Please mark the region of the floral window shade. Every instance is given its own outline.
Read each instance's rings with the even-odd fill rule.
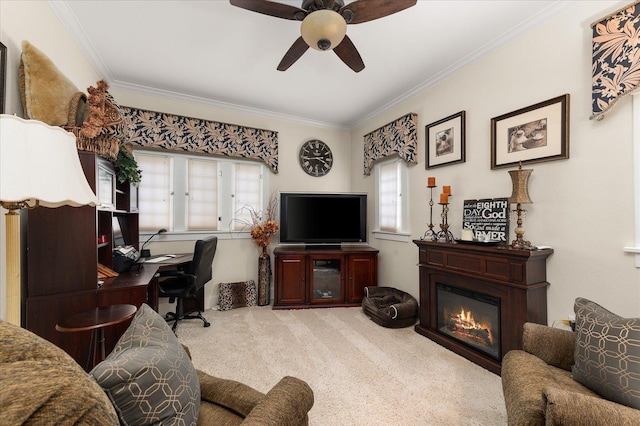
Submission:
[[[636,89],[640,81],[640,0],[592,24],[593,33],[592,80],[592,119],[600,119],[620,98]]]
[[[212,121],[144,110],[128,107],[120,107],[127,126],[127,142],[140,147],[164,150],[200,153],[218,156],[253,159],[266,163],[273,173],[278,174],[278,133],[274,131],[259,129]]]
[[[417,164],[417,113],[410,113],[364,136],[364,175],[370,175],[374,164],[378,160],[396,154],[406,162],[413,164]]]

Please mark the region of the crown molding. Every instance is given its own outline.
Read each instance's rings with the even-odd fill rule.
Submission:
[[[426,90],[460,70],[480,60],[504,45],[533,30],[540,27],[548,22],[578,5],[580,1],[567,1],[559,0],[528,20],[523,24],[510,30],[459,61],[454,63],[439,73],[415,87],[379,107],[360,119],[352,125],[352,129],[360,127],[380,114]]]
[[[114,80],[109,69],[96,52],[96,50],[90,42],[86,34],[82,29],[76,17],[69,8],[66,1],[61,1],[47,0],[48,4],[54,13],[65,27],[84,55],[92,65],[99,75],[103,76],[104,80],[109,81]]]
[[[350,127],[336,124],[318,121],[296,116],[279,113],[262,109],[256,108],[220,101],[198,96],[185,94],[146,86],[128,83],[116,80],[109,83],[111,87],[126,90],[149,94],[182,101],[186,101],[211,106],[248,113],[254,115],[263,116],[306,125],[316,127],[328,128],[340,130],[350,130]]]

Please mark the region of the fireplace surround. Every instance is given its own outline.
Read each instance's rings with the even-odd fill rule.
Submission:
[[[417,332],[495,373],[500,374],[502,357],[511,349],[521,349],[523,325],[528,321],[547,325],[547,312],[546,291],[549,284],[546,280],[546,260],[554,251],[550,249],[540,250],[518,250],[505,246],[485,246],[469,244],[454,244],[413,240],[419,250],[420,305],[419,322],[414,328]]]

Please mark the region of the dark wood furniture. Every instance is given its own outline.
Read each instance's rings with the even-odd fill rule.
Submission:
[[[23,257],[22,326],[62,348],[83,366],[87,358],[90,332],[62,333],[55,330],[55,325],[74,314],[101,306],[116,304],[130,304],[138,307],[144,302],[157,308],[157,296],[153,294],[158,265],[146,265],[142,270],[122,274],[114,279],[107,279],[99,288],[97,268],[98,261],[106,266],[112,266],[112,217],[120,215],[125,218],[129,240],[136,248],[138,244],[138,218],[135,209],[135,196],[128,187],[118,186],[114,179],[111,183],[114,191],[113,199],[116,203],[110,208],[103,206],[98,208],[88,207],[37,208],[23,213]],[[96,190],[99,177],[106,178],[105,170],[112,171],[113,166],[94,153],[79,151],[80,160],[90,186]],[[106,350],[110,351],[128,324],[127,321],[105,330]],[[105,235],[105,243],[97,243],[100,235]]]
[[[105,328],[119,324],[131,319],[135,314],[137,310],[136,306],[127,304],[114,305],[102,306],[78,313],[58,323],[55,328],[58,332],[69,333],[91,331],[90,350],[90,359],[89,357],[85,368],[88,372],[96,365],[104,360],[106,352],[105,347]]]
[[[364,293],[364,288],[368,286],[377,286],[377,260],[378,250],[368,246],[352,245],[335,249],[309,248],[302,246],[281,246],[274,249],[275,261],[274,309],[347,306],[360,306]]]
[[[524,322],[547,324],[547,310],[546,291],[549,284],[546,280],[546,259],[553,253],[552,249],[531,251],[511,249],[507,246],[487,246],[468,244],[453,244],[413,240],[419,250],[420,323],[414,329],[425,336],[495,373],[500,374],[501,362],[458,341],[438,331],[437,326],[436,297],[436,285],[440,283],[496,297],[500,299],[500,336],[502,356],[512,349],[521,349]]]

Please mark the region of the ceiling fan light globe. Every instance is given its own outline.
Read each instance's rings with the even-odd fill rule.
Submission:
[[[305,42],[312,48],[316,50],[329,50],[334,48],[339,45],[346,35],[347,27],[346,22],[342,16],[333,10],[325,9],[315,11],[307,15],[301,25],[301,35]]]

